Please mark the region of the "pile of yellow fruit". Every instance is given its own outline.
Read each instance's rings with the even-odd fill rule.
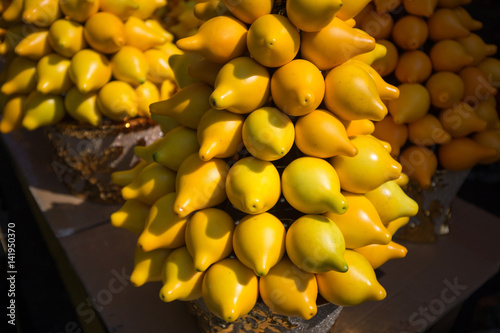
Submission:
[[[185,33],[178,28],[188,25],[190,34],[200,24],[199,20],[180,19],[186,11],[184,2],[178,2],[168,10],[166,0],[12,0],[2,2],[0,9],[0,53],[5,64],[0,77],[3,113],[0,123],[0,132],[6,133],[23,127],[30,130],[55,124],[67,115],[78,122],[98,127],[104,119],[119,122],[137,117],[149,117],[149,104],[167,98],[177,90],[169,61],[171,56],[182,53],[173,42],[174,36],[164,28],[165,16],[177,19],[172,27],[180,34]]]
[[[111,216],[111,224],[138,234],[134,271],[130,279],[136,287],[152,281],[163,281],[159,296],[164,302],[203,299],[209,310],[224,321],[232,322],[248,313],[260,298],[274,313],[311,319],[316,313],[318,296],[338,306],[352,306],[368,301],[385,299],[387,293],[377,280],[374,270],[389,260],[406,256],[406,248],[392,241],[392,235],[417,213],[418,205],[400,188],[409,181],[398,162],[391,157],[391,145],[371,135],[375,122],[384,119],[388,111],[382,100],[395,100],[400,90],[386,82],[369,64],[377,57],[378,44],[367,33],[355,28],[353,17],[365,7],[366,1],[255,0],[251,1],[210,0],[200,2],[193,7],[194,15],[203,21],[196,34],[178,40],[176,44],[184,53],[179,59],[175,77],[180,90],[170,98],[150,104],[151,113],[162,118],[165,136],[148,146],[135,148],[135,153],[143,159],[132,169],[113,173],[112,183],[122,186],[123,206]]]
[[[382,56],[373,62],[372,67],[383,77],[397,86],[400,91],[400,98],[387,102],[389,115],[381,121],[375,123],[374,137],[390,142],[393,148],[392,155],[399,160],[405,173],[423,189],[429,188],[437,169],[459,171],[469,169],[478,164],[490,164],[500,160],[500,126],[495,95],[500,84],[500,60],[493,57],[497,52],[497,46],[486,42],[474,31],[482,29],[483,23],[471,17],[465,7],[472,0],[373,0],[356,17],[357,26],[365,30],[386,48],[380,50]]]

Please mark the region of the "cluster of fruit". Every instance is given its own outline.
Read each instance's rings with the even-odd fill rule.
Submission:
[[[23,127],[29,130],[54,124],[62,120],[67,113],[75,121],[96,126],[101,124],[103,118],[118,122],[139,116],[149,117],[149,104],[168,97],[177,90],[169,62],[171,56],[182,53],[173,42],[174,36],[163,27],[162,20],[167,7],[166,0],[31,0],[2,1],[0,31],[2,38],[0,49],[5,64],[1,79],[1,87],[3,114],[0,124],[0,131],[4,133]],[[173,13],[182,14],[182,10]]]
[[[471,0],[424,0],[420,1],[386,0],[376,0],[369,3],[356,18],[357,26],[362,28],[384,46],[385,50],[380,51],[381,57],[373,62],[372,66],[379,74],[399,88],[401,96],[396,100],[387,102],[389,114],[385,119],[375,124],[374,136],[391,143],[393,148],[392,155],[399,160],[408,176],[425,189],[431,186],[432,178],[437,169],[457,171],[466,170],[478,164],[489,164],[500,160],[500,125],[495,96],[500,85],[500,60],[492,57],[497,51],[496,45],[486,43],[475,31],[483,26],[481,22],[472,18],[464,6]]]
[[[149,281],[163,281],[160,297],[163,301],[203,299],[209,310],[225,321],[231,322],[251,311],[259,297],[275,313],[309,319],[316,314],[319,295],[331,303],[346,307],[385,298],[386,292],[378,282],[374,270],[388,260],[406,256],[406,248],[392,241],[392,235],[418,212],[418,205],[400,188],[408,182],[400,164],[390,156],[391,145],[373,136],[374,122],[382,120],[388,112],[383,100],[397,99],[400,90],[386,82],[367,64],[377,48],[374,38],[354,26],[353,18],[367,3],[362,1],[326,1],[290,0],[281,2],[269,0],[249,1],[211,0],[198,3],[193,9],[195,16],[204,21],[195,35],[179,39],[176,44],[184,53],[175,77],[181,89],[170,98],[150,104],[151,114],[162,117],[165,135],[149,146],[137,147],[133,152],[143,160],[132,169],[113,173],[112,183],[122,186],[123,207],[111,215],[111,224],[138,234],[134,271],[130,279],[137,287]]]

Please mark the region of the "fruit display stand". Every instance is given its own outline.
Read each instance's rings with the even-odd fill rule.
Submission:
[[[133,256],[135,237],[125,230],[112,227],[108,216],[120,206],[87,202],[71,195],[50,166],[50,146],[42,139],[43,133],[37,130],[33,132],[21,131],[1,136],[2,143],[6,145],[46,242],[54,257],[80,319],[80,323],[85,332],[163,332],[167,326],[170,332],[199,332],[198,326],[183,302],[164,303],[158,297],[159,283],[152,283],[136,288],[127,280],[133,269]],[[380,283],[386,288],[388,297],[384,300],[343,309],[331,332],[420,332],[432,326],[465,300],[500,269],[500,246],[496,236],[500,231],[500,222],[498,218],[456,197],[452,205],[452,229],[449,235],[440,237],[436,243],[425,244],[401,243],[409,250],[405,259],[390,261],[378,270]]]

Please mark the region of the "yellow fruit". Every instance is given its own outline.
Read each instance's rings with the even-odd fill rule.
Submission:
[[[449,108],[463,99],[465,86],[464,83],[460,76],[451,72],[436,72],[426,81],[426,87],[429,92],[431,99],[431,104],[436,107],[442,109]]]
[[[387,108],[380,98],[376,84],[372,77],[363,68],[351,63],[345,63],[336,67],[329,72],[325,79],[325,96],[324,101],[327,109],[339,117],[346,120],[356,120],[366,118],[370,120],[381,120],[387,115]]]
[[[394,181],[387,181],[375,189],[364,194],[367,199],[370,200],[376,209],[383,224],[386,225],[390,222],[402,217],[408,217],[415,216],[418,212],[418,204],[402,190],[402,188]]]
[[[48,39],[49,31],[44,29],[45,30],[36,31],[29,34],[21,40],[19,42],[14,49],[15,54],[22,57],[26,57],[35,60],[37,60],[53,52],[53,50]]]
[[[114,227],[121,228],[125,229],[139,236],[143,231],[146,224],[147,220],[150,210],[150,206],[138,200],[131,199],[125,201],[121,208],[110,215],[110,219],[111,223]]]
[[[394,10],[400,6],[402,3],[403,5],[403,0],[374,0],[375,9],[379,12],[389,12]]]
[[[167,167],[172,170],[177,171],[182,162],[190,155],[196,152],[198,152],[199,148],[196,131],[183,126],[179,126],[166,133],[161,140],[161,144],[157,148],[153,154],[154,161]]]
[[[410,217],[401,217],[387,223],[386,226],[387,230],[391,233],[390,234],[394,236],[398,230],[408,224]]]
[[[198,142],[200,143],[199,156],[201,160],[207,161],[215,157],[220,158],[227,158],[237,154],[242,147],[243,143],[242,138],[242,130],[244,117],[238,114],[223,110],[210,109],[204,114],[200,120],[197,131]],[[224,133],[223,137],[220,133]]]
[[[393,29],[394,23],[393,17],[390,13],[386,12],[377,12],[376,10],[372,10],[364,17],[362,21],[357,21],[357,26],[377,40],[381,39],[385,39],[390,37]]]
[[[386,46],[378,42],[375,45],[375,47],[372,51],[361,54],[354,57],[352,59],[356,60],[361,61],[371,66],[375,61],[384,58],[387,54],[387,50]]]
[[[209,161],[203,161],[198,157],[198,153],[194,153],[186,158],[179,167],[176,180],[176,185],[177,197],[173,208],[175,213],[180,217],[184,217],[197,210],[215,206],[227,199],[225,186],[228,169],[227,163],[223,159],[214,158]]]
[[[403,246],[395,242],[391,242],[385,245],[375,244],[370,245],[355,249],[354,250],[362,255],[368,260],[373,269],[378,268],[388,261],[393,259],[404,258],[407,253],[407,249]]]
[[[201,272],[205,271],[210,265],[221,260],[230,255],[233,250],[233,233],[235,226],[233,219],[229,214],[222,210],[214,208],[208,208],[197,211],[193,214],[189,220],[186,229],[185,239],[187,248],[193,259],[193,265],[195,270]]]
[[[318,108],[322,101],[325,93],[325,82],[322,74],[318,68],[309,61],[301,59],[296,59],[277,69],[273,74],[271,80],[271,94],[274,102],[278,108],[287,114],[293,116],[302,116]]]
[[[308,320],[312,318],[317,312],[316,300],[318,293],[318,289],[315,275],[301,270],[292,263],[289,258],[285,257],[270,270],[268,274],[260,278],[259,285],[260,296],[269,309],[275,313],[286,316],[298,316]]]
[[[237,209],[248,214],[259,214],[267,211],[271,208],[278,202],[281,192],[280,176],[275,166],[270,162],[261,160],[254,157],[247,157],[237,161],[230,169],[226,179],[225,185],[228,199]]]
[[[475,113],[481,118],[487,122],[487,129],[499,129],[500,125],[499,115],[497,112],[496,107],[492,105],[486,101],[481,101],[477,106],[475,109]]]
[[[392,33],[392,39],[395,44],[404,50],[416,50],[420,48],[427,41],[429,33],[429,29],[427,24],[425,20],[421,17],[413,15],[406,15],[401,18],[395,22]]]
[[[347,272],[348,266],[344,258],[345,248],[345,242],[341,231],[335,223],[325,216],[319,215],[304,215],[293,222],[287,230],[286,239],[286,252],[291,261],[298,267],[306,272],[315,273],[322,273],[330,271]]]
[[[391,115],[387,115],[383,120],[374,123],[375,128],[373,132],[373,136],[381,140],[385,141],[389,143],[391,147],[391,156],[399,156],[400,148],[404,146],[407,141],[408,137],[408,128],[406,124],[396,124],[393,119]]]
[[[158,88],[155,84],[150,81],[146,81],[135,88],[138,105],[138,115],[144,117],[151,117],[150,113],[149,106],[153,103],[160,101],[160,93]]]
[[[343,4],[341,0],[329,1],[318,1],[312,2],[305,0],[290,0],[286,2],[286,12],[289,19],[297,28],[303,31],[311,32],[320,30],[328,25],[333,19],[338,11],[342,8]]]
[[[495,55],[497,52],[498,47],[494,44],[486,44],[484,40],[478,35],[474,33],[472,33],[467,36],[457,39],[457,41],[464,49],[466,53],[474,59],[470,64],[472,66],[476,66],[480,64],[485,58]]]
[[[131,183],[137,176],[141,170],[145,168],[150,162],[141,159],[140,161],[128,170],[124,170],[116,171],[111,174],[111,178],[110,180],[112,184],[124,187]]]
[[[135,11],[140,7],[137,2],[133,0],[98,0],[99,7],[102,12],[107,12],[112,14],[116,16],[122,20],[122,21],[126,21],[133,13]]]
[[[22,121],[25,113],[24,109],[24,105],[27,95],[15,95],[9,97],[3,108],[2,116],[0,119],[0,132],[5,134],[22,128]]]
[[[89,17],[89,18],[85,23],[83,31],[84,36],[88,44],[95,50],[105,54],[109,54],[117,52],[126,42],[125,27],[123,22],[116,16],[110,13],[104,12],[98,12]]]
[[[51,24],[49,29],[48,40],[53,50],[65,57],[70,58],[76,54],[79,51],[87,47],[87,43],[84,37],[84,27],[78,22],[67,19],[60,19]]]
[[[250,311],[254,306],[257,300],[258,294],[258,279],[252,271],[234,258],[226,258],[214,264],[205,272],[205,276],[203,280],[202,291],[203,299],[209,311],[218,317],[228,322],[233,322]]]
[[[32,24],[39,27],[47,27],[51,25],[56,20],[61,17],[61,12],[58,0],[25,0],[22,15],[22,21],[26,24]]]
[[[97,92],[91,92],[83,94],[79,91],[77,87],[72,87],[66,92],[64,99],[64,105],[68,114],[74,119],[82,123],[86,123],[90,124],[94,126],[98,126],[102,120],[102,116],[100,112],[97,107]]]
[[[163,133],[166,134],[172,130],[177,127],[182,126],[170,117],[169,116],[151,115],[150,114],[151,119],[159,125]]]
[[[28,130],[33,130],[40,127],[53,125],[62,120],[66,114],[65,111],[63,99],[61,95],[48,94],[44,94],[38,91],[34,91],[28,95],[24,104],[25,114],[21,125]]]
[[[416,1],[408,0],[404,0],[403,2],[405,10],[412,15],[428,17],[432,16],[436,8],[438,0],[424,0]]]
[[[5,80],[0,89],[5,95],[20,94],[28,94],[35,90],[36,86],[36,70],[37,62],[33,60],[23,57],[14,57],[8,66],[5,71]]]
[[[22,15],[24,0],[14,0],[10,2],[10,3],[1,14],[3,19],[8,22],[12,22],[20,20]]]
[[[202,55],[196,52],[190,52],[184,52],[181,54],[173,54],[168,57],[168,64],[174,76],[174,80],[180,89],[184,88],[190,84],[200,82],[201,80],[191,77],[188,73],[188,66],[193,63],[200,61],[202,59],[204,59]],[[150,50],[146,51],[146,55],[147,54]]]
[[[441,123],[437,117],[430,113],[425,115],[421,118],[408,124],[408,137],[409,141],[417,145],[424,146],[432,146],[436,144],[443,144],[448,142],[451,140],[451,136],[443,127]]]
[[[72,57],[69,72],[70,78],[81,93],[86,93],[99,90],[101,88],[111,79],[111,69],[109,65],[109,62],[106,57],[102,54],[90,49],[84,49],[79,51]]]
[[[471,31],[480,29],[483,27],[483,23],[481,21],[477,20],[476,20],[469,14],[468,10],[463,7],[459,5],[459,6],[453,8],[453,10],[459,17],[461,21],[467,29],[471,30]]]
[[[454,103],[452,107],[440,111],[439,115],[439,119],[444,130],[448,132],[453,138],[464,137],[472,133],[484,131],[487,126],[487,122],[476,114],[475,110],[468,104],[464,102]]]
[[[318,109],[298,119],[295,125],[295,142],[300,151],[307,155],[322,158],[328,158],[338,155],[356,156],[357,152],[357,148],[350,142],[345,128],[341,121],[331,113],[325,110]]]
[[[254,1],[246,0],[238,1],[226,0],[222,0],[228,10],[237,18],[245,23],[250,24],[254,22],[258,18],[262,16],[270,13],[273,8],[274,0],[262,0]]]
[[[340,188],[339,177],[335,169],[329,163],[322,159],[313,157],[305,157],[297,158],[287,165],[282,174],[282,189],[285,199],[296,209],[305,214],[321,214],[330,211],[339,214],[344,214],[348,207],[348,203],[345,198],[340,192]]]
[[[337,13],[337,17],[345,21],[351,18],[353,18],[361,12],[370,1],[368,0],[351,0],[346,1],[344,0],[341,8]]]
[[[136,287],[139,287],[149,282],[154,282],[161,281],[161,275],[165,261],[172,251],[168,249],[159,249],[147,252],[145,252],[137,246],[134,257],[134,268],[131,274],[130,279],[131,283]]]
[[[477,67],[481,70],[490,78],[490,84],[496,88],[500,88],[500,59],[495,58],[491,57],[486,57]]]
[[[175,191],[175,173],[167,168],[157,163],[152,162],[142,169],[131,183],[122,188],[121,193],[124,200],[137,199],[149,205],[153,204],[161,197],[167,194]]]
[[[409,176],[409,178],[417,182],[423,190],[431,187],[432,179],[437,169],[438,163],[437,157],[433,151],[428,148],[420,146],[409,146],[403,150],[399,160],[403,168],[403,172]]]
[[[148,252],[159,248],[174,249],[185,245],[185,232],[188,220],[188,217],[179,217],[174,214],[172,209],[176,196],[175,191],[162,196],[152,204],[145,227],[138,239],[137,244],[143,251]]]
[[[197,299],[202,296],[202,285],[205,273],[196,271],[194,268],[193,260],[186,247],[180,247],[180,248],[173,250],[167,258],[164,264],[162,274],[163,285],[159,295],[160,299],[165,302],[170,302],[175,300],[188,301]]]
[[[37,75],[38,79],[37,86],[37,90],[45,94],[62,94],[68,91],[73,84],[69,76],[69,72],[70,60],[56,53],[52,53],[41,58],[37,64]]]
[[[395,75],[399,82],[404,83],[421,83],[425,81],[431,74],[433,69],[431,60],[427,54],[422,51],[418,50],[414,50],[410,51],[406,51],[400,55],[398,64],[395,70]]]
[[[468,137],[464,137],[460,138],[455,138],[445,144],[439,146],[438,155],[438,161],[443,168],[452,171],[457,171],[466,170],[474,166],[483,161],[496,156],[496,149],[486,146]]]
[[[474,61],[474,58],[467,53],[462,45],[457,41],[453,39],[444,39],[433,44],[429,52],[429,56],[431,60],[434,71],[443,71],[456,72],[469,65]]]
[[[491,84],[489,79],[485,72],[478,68],[479,67],[470,66],[464,68],[460,71],[458,73],[464,84],[464,90],[463,101],[471,104],[472,105],[479,101],[483,101],[487,100],[491,96],[493,96],[497,94],[498,89]]]
[[[247,28],[244,23],[235,18],[227,16],[217,16],[207,21],[200,26],[196,34],[192,36],[179,39],[176,44],[182,51],[193,51],[199,53],[208,60],[217,63],[225,63],[230,60],[243,55],[246,50],[246,46]]]
[[[137,48],[142,51],[144,51],[151,48],[165,43],[166,41],[162,34],[147,26],[143,20],[133,16],[130,16],[126,21],[124,25],[125,39],[126,44]]]
[[[345,257],[349,269],[346,273],[331,271],[320,274],[316,274],[318,284],[319,294],[329,302],[341,306],[353,306],[361,304],[367,301],[380,301],[386,297],[386,291],[378,282],[374,271],[369,261],[360,254],[351,250],[346,250]]]
[[[257,276],[265,276],[281,259],[285,252],[285,239],[286,231],[281,221],[270,213],[260,213],[262,214],[248,215],[241,219],[234,230],[233,241],[233,248],[236,255],[240,262],[254,271]]]
[[[485,165],[494,163],[500,160],[500,132],[497,130],[486,130],[472,135],[472,139],[477,142],[486,147],[489,147],[495,149],[496,153],[494,156],[481,160],[479,163]]]
[[[137,145],[133,147],[133,153],[138,157],[144,160],[149,163],[153,162],[154,160],[153,155],[159,150],[162,145],[164,140],[165,140],[165,137],[162,137],[148,145]]]
[[[110,65],[111,67],[113,77],[118,80],[123,81],[132,85],[137,86],[146,82],[147,74],[149,70],[149,66],[146,57],[142,51],[135,47],[127,45],[123,47],[111,57]]]
[[[433,41],[437,41],[445,39],[454,39],[468,36],[470,34],[470,30],[466,28],[462,21],[456,12],[451,9],[447,8],[438,8],[434,13],[427,21],[429,29],[429,38]]]
[[[360,135],[351,138],[351,142],[358,148],[358,153],[355,157],[340,156],[331,157],[330,162],[337,172],[343,190],[354,193],[365,193],[376,188],[385,182],[399,178],[401,171],[401,165],[392,158],[390,154],[376,138],[370,135]]]
[[[224,64],[215,63],[207,60],[204,58],[199,61],[191,63],[187,66],[187,74],[192,77],[208,84],[214,86],[218,74],[220,70]]]
[[[139,6],[139,8],[132,13],[132,15],[144,20],[152,16],[155,10],[164,6],[166,6],[167,2],[166,0],[134,0]]]
[[[381,99],[387,101],[399,98],[399,92],[398,88],[388,83],[369,65],[361,61],[354,59],[350,59],[348,62],[361,68],[365,70],[370,76],[373,80],[377,88],[378,94]]]
[[[324,215],[336,224],[343,234],[345,242],[345,247],[351,249],[373,244],[388,244],[391,240],[391,236],[389,232],[382,223],[377,211],[373,205],[364,195],[345,192],[342,192],[349,204],[349,209],[343,215],[338,215],[327,211]]]
[[[174,37],[172,33],[168,31],[163,27],[162,22],[155,18],[149,18],[151,19],[146,19],[144,20],[144,24],[158,35],[162,37],[164,40],[164,44],[162,45],[166,48],[172,47],[177,48],[173,42]],[[161,48],[163,46],[156,46]]]
[[[372,51],[375,47],[375,39],[362,31],[351,27],[347,23],[336,17],[324,28],[315,32],[302,32],[302,38],[300,48],[301,57],[314,63],[320,70],[327,70],[339,65],[351,58],[360,54]]]
[[[216,78],[213,91],[209,98],[210,104],[212,108],[220,110],[225,109],[232,112],[242,114],[247,114],[264,105],[268,100],[270,93],[270,75],[266,67],[261,65],[250,57],[239,57],[227,62],[220,70]]]
[[[196,3],[193,8],[193,12],[194,16],[201,20],[206,21],[214,17],[219,16],[230,14],[229,10],[225,4],[222,0],[207,0],[209,1],[200,2]]]
[[[379,59],[374,60],[371,65],[377,73],[383,77],[385,77],[392,73],[395,69],[398,63],[399,59],[399,55],[398,51],[396,47],[392,42],[388,40],[383,39],[381,40],[377,40],[377,44],[385,46],[386,50],[386,55]]]
[[[151,104],[150,109],[151,114],[169,116],[179,123],[185,126],[193,129],[197,129],[200,120],[203,114],[210,109],[209,98],[213,91],[212,87],[204,83],[193,83],[176,92],[171,98]]]
[[[123,121],[137,116],[138,111],[137,98],[136,94],[132,86],[125,82],[116,80],[106,83],[99,91],[97,97],[97,107],[104,116],[116,121]]]
[[[99,1],[95,0],[67,0],[63,1],[59,1],[59,6],[62,13],[70,19],[79,22],[85,22],[88,18],[99,10],[99,6],[102,5],[103,0]]]
[[[374,122],[367,119],[351,120],[347,120],[339,119],[344,125],[346,129],[347,136],[349,137],[357,135],[368,135],[373,133],[375,129]]]
[[[175,78],[174,72],[172,67],[170,66],[169,62],[172,57],[173,56],[160,49],[152,48],[143,52],[147,62],[149,69],[147,75],[147,79],[157,84],[160,84],[166,80],[174,80]]]
[[[254,157],[267,161],[272,161],[280,159],[288,153],[292,147],[294,142],[295,136],[294,126],[290,118],[278,109],[273,107],[264,107],[254,111],[247,116],[243,125],[242,134],[243,141],[246,148]]]
[[[431,105],[431,99],[429,91],[422,84],[416,83],[403,83],[398,86],[400,93],[399,98],[388,102],[388,110],[393,119],[396,124],[401,124],[410,123],[419,119],[426,115]]]

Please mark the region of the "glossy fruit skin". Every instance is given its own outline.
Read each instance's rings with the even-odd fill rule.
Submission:
[[[465,91],[465,83],[459,75],[451,72],[436,72],[429,78],[425,84],[425,86],[429,92],[431,99],[431,104],[436,107],[442,109],[449,108],[463,99]]]
[[[325,216],[319,215],[304,215],[293,222],[287,231],[286,238],[286,252],[291,261],[298,267],[306,272],[315,273],[322,273],[330,271],[347,272],[348,266],[344,258],[345,246],[345,241],[342,232],[335,223]]]
[[[387,51],[385,56],[379,59],[374,60],[371,66],[383,77],[387,76],[392,73],[395,69],[397,65],[399,58],[399,53],[395,45],[391,41],[384,39],[376,41],[379,44],[385,46]]]
[[[101,88],[111,79],[111,68],[108,59],[102,54],[91,49],[84,49],[79,51],[72,57],[69,72],[70,78],[81,93],[86,93],[99,90]]]
[[[308,32],[318,31],[327,26],[335,16],[336,14],[341,8],[343,4],[341,0],[329,1],[317,1],[313,3],[306,0],[291,0],[286,2],[286,7],[287,15],[291,22],[300,30]]]
[[[390,242],[391,238],[390,234],[383,224],[376,209],[370,201],[363,194],[355,194],[344,192],[343,193],[349,204],[349,208],[344,214],[340,215],[329,212],[326,212],[324,215],[334,222],[340,229],[344,237],[346,248],[352,249],[372,244],[386,244]]]
[[[392,158],[390,154],[379,141],[375,137],[367,135],[359,135],[351,138],[351,142],[358,148],[358,153],[355,157],[350,157],[339,155],[330,159],[330,162],[336,170],[339,177],[342,189],[354,193],[365,193],[376,188],[387,181],[396,179],[400,176],[401,170],[401,165]]]
[[[142,250],[147,252],[153,250],[161,248],[170,249],[174,249],[185,245],[185,232],[188,220],[186,217],[179,217],[174,214],[172,210],[173,204],[176,196],[176,192],[170,192],[163,196],[153,203],[150,210],[145,228],[137,240],[137,244]]]
[[[428,113],[421,118],[408,124],[408,137],[409,141],[416,145],[425,146],[431,146],[437,144],[442,144],[446,143],[450,141],[452,137],[443,127],[440,121],[434,114]]]
[[[443,127],[453,138],[464,137],[472,133],[484,131],[487,127],[488,123],[476,114],[475,110],[468,103],[460,102],[447,109],[441,110],[439,114],[439,119]]]
[[[28,58],[22,57],[14,57],[5,72],[5,80],[0,89],[2,93],[6,95],[19,94],[28,94],[36,89],[36,68],[37,62]]]
[[[137,96],[132,86],[123,81],[114,80],[105,84],[99,91],[97,95],[97,107],[104,116],[115,121],[122,121],[137,117],[138,111]]]
[[[126,82],[135,87],[146,82],[147,74],[149,70],[149,66],[147,60],[142,51],[135,47],[126,45],[124,46],[112,56],[110,63],[113,77],[118,80]]]
[[[331,211],[342,215],[348,209],[348,204],[344,197],[340,191],[339,177],[335,169],[325,160],[318,158],[305,156],[294,160],[286,166],[282,174],[282,191],[285,198],[294,208],[305,214],[321,214],[327,211]]]
[[[199,146],[195,130],[183,126],[178,126],[165,134],[161,144],[153,154],[153,160],[158,163],[163,165],[174,171],[177,171],[184,160],[189,156],[199,150]]]
[[[126,43],[125,34],[125,27],[123,22],[116,16],[110,13],[104,12],[97,12],[88,18],[84,26],[83,33],[86,41],[96,51],[106,54],[111,54],[117,52]]]
[[[293,145],[295,137],[294,125],[288,116],[278,109],[273,107],[262,107],[250,113],[244,121],[242,131],[242,137],[245,148],[249,151],[251,155],[262,160],[269,161],[274,161],[283,157],[289,152]]]
[[[131,168],[127,170],[122,170],[113,172],[111,175],[111,183],[115,185],[117,185],[123,187],[129,184],[136,178],[140,171],[146,167],[146,166],[150,163],[146,161],[141,159],[140,161]]]
[[[489,147],[495,149],[496,153],[494,156],[482,160],[478,163],[485,165],[497,162],[500,158],[500,132],[497,130],[487,130],[473,134],[472,139],[477,142],[486,147]]]
[[[322,101],[325,93],[325,82],[322,74],[317,67],[307,60],[300,59],[296,59],[277,69],[273,74],[271,80],[271,95],[277,107],[288,115],[295,116],[300,116],[305,115],[318,108]]]
[[[60,19],[51,24],[49,28],[48,41],[54,51],[67,58],[71,58],[73,56],[79,51],[87,47],[87,43],[84,37],[83,32],[84,28],[80,23],[66,19]]]
[[[431,99],[430,94],[426,87],[418,83],[403,83],[398,86],[400,93],[399,98],[388,102],[388,111],[396,124],[410,123],[426,115],[431,105]]]
[[[14,51],[15,54],[22,57],[26,57],[35,60],[37,60],[53,52],[53,50],[48,40],[49,31],[44,29],[29,34],[24,38],[15,46]]]
[[[148,282],[156,282],[161,281],[161,275],[165,261],[172,251],[168,249],[159,249],[145,252],[137,246],[134,257],[134,268],[131,274],[130,279],[131,283],[136,287],[139,287]]]
[[[193,259],[185,246],[173,250],[168,256],[165,261],[162,272],[162,278],[163,284],[159,294],[161,300],[165,302],[170,302],[174,300],[188,301],[197,299],[202,296],[202,287],[203,279],[205,274],[194,269]]]
[[[68,0],[64,1],[60,1],[59,4],[60,9],[64,15],[75,21],[80,22],[85,22],[90,16],[98,11],[100,2],[94,0],[88,1],[90,0]]]
[[[281,187],[280,176],[275,166],[270,161],[263,161],[254,157],[246,157],[237,161],[230,169],[227,176],[225,186],[228,199],[237,209],[248,214],[258,214],[266,212],[270,209],[278,202],[281,192]]]
[[[166,41],[165,37],[160,33],[149,27],[143,20],[133,16],[130,16],[126,21],[124,25],[124,29],[126,44],[137,48],[142,51],[164,44]]]
[[[255,1],[245,0],[236,2],[229,0],[221,0],[226,6],[229,11],[236,17],[240,20],[248,24],[252,23],[258,18],[264,15],[270,14],[274,4],[274,0],[263,0]]]
[[[470,34],[470,30],[466,28],[457,13],[451,9],[447,8],[440,8],[435,11],[433,15],[429,18],[427,23],[429,27],[429,38],[433,41],[437,41],[445,39],[454,39],[468,36]]]
[[[66,113],[62,96],[51,94],[46,95],[38,91],[34,91],[28,95],[24,104],[25,114],[22,121],[22,126],[28,130],[33,130],[40,127],[53,125],[62,120]]]
[[[434,43],[429,52],[429,56],[435,71],[445,71],[456,72],[462,69],[463,67],[471,65],[474,60],[474,58],[467,53],[462,45],[457,41],[453,39],[446,39]]]
[[[386,291],[378,282],[373,269],[368,260],[358,253],[351,250],[346,250],[345,255],[346,260],[349,270],[343,273],[332,271],[316,275],[320,295],[328,301],[339,306],[353,306],[361,304],[367,301],[383,300],[386,296]]]
[[[411,15],[406,15],[397,21],[394,25],[392,35],[392,39],[395,44],[404,50],[417,50],[427,41],[429,32],[428,26],[426,22],[423,18],[417,16]]]
[[[232,244],[235,225],[232,217],[224,211],[216,208],[207,208],[195,212],[190,218],[186,227],[185,240],[187,248],[193,259],[193,263],[195,270],[201,272],[206,270],[211,265],[216,262],[221,260],[230,255],[233,250]]]
[[[0,119],[0,132],[5,134],[22,128],[22,122],[24,115],[25,111],[23,107],[27,96],[25,95],[15,95],[9,97],[3,109],[2,117]]]
[[[212,265],[205,273],[202,286],[202,291],[203,299],[208,309],[218,317],[228,322],[233,322],[250,311],[254,306],[257,300],[258,294],[258,280],[253,271],[242,264],[236,258],[226,258]]]
[[[279,262],[285,253],[285,239],[286,231],[281,221],[269,213],[260,213],[262,214],[248,215],[240,220],[234,231],[233,240],[233,249],[238,259],[246,266],[252,269],[257,276],[264,276],[268,274],[269,270]]]
[[[158,88],[155,84],[150,81],[145,80],[145,82],[137,86],[134,90],[136,94],[138,105],[138,115],[142,117],[150,117],[150,113],[149,108],[150,104],[154,103],[160,100],[160,92]]]
[[[411,51],[407,51],[400,55],[398,64],[395,70],[395,74],[400,83],[421,83],[428,79],[432,72],[433,68],[431,60],[427,54],[422,51],[418,50]]]
[[[64,57],[54,53],[52,53],[40,59],[37,64],[37,78],[38,76],[37,90],[45,94],[62,94],[68,91],[73,84],[69,76],[69,72],[70,60]]]
[[[378,95],[382,100],[388,101],[396,99],[399,97],[399,92],[398,88],[388,83],[369,65],[363,62],[356,59],[351,59],[347,61],[350,64],[356,65],[367,72],[373,80],[377,89]]]
[[[433,151],[428,148],[421,146],[410,146],[405,148],[401,154],[400,159],[404,172],[408,175],[410,179],[414,180],[419,184],[422,189],[427,189],[431,187],[432,179],[437,169],[438,163],[437,157]]]
[[[351,1],[345,2],[341,8],[337,13],[337,17],[345,21],[346,20],[353,18],[362,11],[369,2],[369,0],[359,0],[355,1]]]
[[[129,199],[131,200],[126,200],[120,209],[111,214],[110,218],[111,224],[115,227],[123,228],[130,231],[137,235],[141,234],[146,224],[150,209],[150,205],[145,204],[141,201],[133,199]]]
[[[374,269],[378,268],[388,261],[393,259],[404,258],[407,253],[407,249],[403,246],[395,242],[391,242],[385,245],[374,244],[359,248],[353,250],[361,254],[368,260],[372,267]]]
[[[384,141],[388,142],[391,146],[391,156],[395,157],[399,155],[400,149],[407,142],[408,136],[408,128],[406,124],[396,124],[393,119],[391,115],[387,115],[384,119],[375,123],[375,129],[372,134],[377,138]]]
[[[441,166],[447,170],[456,171],[465,170],[471,168],[482,161],[492,158],[496,155],[496,149],[489,147],[487,147],[468,137],[464,137],[460,138],[455,138],[445,144],[439,146],[438,153],[438,159]]]
[[[417,1],[408,0],[404,0],[403,2],[405,10],[412,15],[428,17],[432,16],[436,8],[438,1],[439,0],[423,0],[416,2]]]
[[[301,270],[291,262],[289,258],[285,257],[271,269],[268,274],[259,279],[259,292],[264,302],[273,312],[287,316],[299,316],[307,320],[312,318],[317,312],[317,307],[316,302],[318,291],[315,275]]]
[[[90,124],[94,126],[98,126],[102,120],[102,116],[101,112],[97,109],[97,92],[91,92],[83,94],[79,91],[77,87],[73,86],[73,87],[69,89],[65,95],[64,100],[64,104],[67,112],[71,117],[79,122],[84,123]]]

